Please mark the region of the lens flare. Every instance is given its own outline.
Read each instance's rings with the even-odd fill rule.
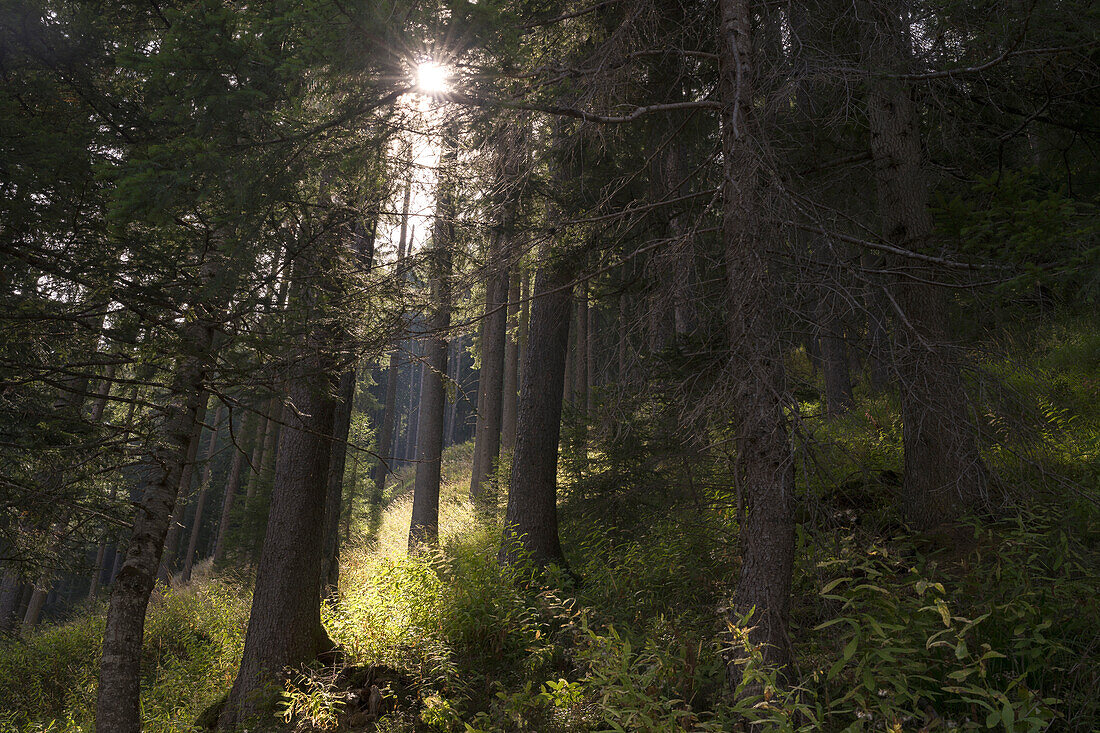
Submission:
[[[438,94],[448,91],[448,70],[443,66],[431,61],[425,61],[418,64],[416,70],[416,83],[417,91],[426,94]]]

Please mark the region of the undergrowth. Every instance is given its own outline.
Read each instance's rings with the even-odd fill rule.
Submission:
[[[1032,360],[989,359],[980,366],[1013,392],[986,415],[987,430],[1013,421],[1009,410],[1048,409],[1045,441],[1023,455],[1017,435],[988,441],[987,458],[1004,491],[995,513],[922,535],[908,531],[891,507],[902,469],[898,409],[889,396],[861,395],[860,410],[838,420],[823,419],[819,403],[805,402],[796,442],[801,507],[791,612],[791,638],[797,664],[785,674],[770,668],[745,640],[752,618],[730,619],[726,605],[739,569],[737,496],[730,489],[728,456],[685,459],[683,446],[668,446],[660,409],[650,408],[610,441],[593,428],[585,454],[567,453],[562,463],[562,541],[571,568],[538,572],[522,563],[503,568],[497,564],[501,496],[476,509],[466,499],[472,444],[449,448],[444,460],[439,549],[409,557],[405,548],[411,508],[410,470],[395,475],[377,521],[361,521],[342,557],[340,597],[324,610],[325,625],[346,653],[345,665],[377,670],[380,719],[356,710],[339,669],[302,669],[288,683],[277,722],[287,730],[528,731],[709,731],[1094,730],[1100,728],[1100,521],[1095,502],[1100,418],[1090,380],[1100,376],[1100,338],[1068,330],[1031,345]],[[215,579],[167,596],[152,609],[147,635],[143,706],[148,730],[186,730],[200,709],[229,688],[241,648],[248,596],[239,583]],[[6,730],[89,729],[102,619],[92,613],[0,648],[0,705]],[[739,694],[729,695],[726,664],[732,658],[743,666]],[[566,431],[566,445],[577,446],[583,433],[576,424]]]
[[[218,577],[177,590],[169,590],[152,602],[147,619],[142,662],[142,712],[145,731],[169,733],[189,729],[198,714],[230,685],[240,659],[249,605],[249,592],[239,581]],[[102,605],[68,622],[0,644],[0,732],[93,730],[98,668],[105,618]]]

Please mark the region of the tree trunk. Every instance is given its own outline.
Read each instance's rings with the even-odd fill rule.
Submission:
[[[176,363],[169,390],[169,398],[159,439],[154,445],[152,459],[149,463],[150,479],[137,509],[125,556],[115,581],[108,608],[99,676],[96,716],[96,733],[138,733],[141,729],[139,706],[141,650],[145,617],[177,497],[192,438],[197,426],[201,426],[200,409],[205,406],[206,396],[203,384],[213,346],[218,318],[200,312],[183,327],[180,341],[188,346]],[[204,274],[204,280],[212,279],[216,271],[212,266]],[[233,288],[226,284],[222,292],[232,292]]]
[[[166,537],[157,578],[169,586],[177,551],[192,480],[193,473],[198,454],[203,426],[208,409],[209,394],[204,391],[200,408],[193,426],[187,450],[186,461],[181,469],[179,486],[176,493],[177,498]]]
[[[416,459],[416,450],[418,439],[419,422],[422,400],[422,392],[424,384],[424,374],[425,348],[423,344],[416,342],[413,349],[416,360],[411,364],[409,409],[408,413],[404,452],[404,459],[407,465]]]
[[[589,420],[593,420],[594,414],[595,388],[597,384],[596,342],[598,325],[597,310],[593,303],[588,303],[586,310],[587,327],[585,340],[586,362],[586,398],[585,409]]]
[[[341,376],[337,390],[338,398],[335,410],[332,434],[333,438],[327,483],[321,578],[325,597],[333,597],[338,586],[339,572],[339,524],[342,505],[344,476],[347,454],[347,447],[356,386],[356,371],[353,366]]]
[[[216,534],[216,538],[212,554],[214,565],[218,564],[223,561],[234,502],[241,483],[241,475],[245,453],[242,446],[234,445],[234,455],[224,492],[221,512]],[[256,423],[257,414],[249,411],[243,422],[241,433],[242,437],[251,434],[253,446],[262,444],[263,435],[258,431],[252,432],[252,426]]]
[[[90,579],[90,583],[87,598],[89,602],[94,602],[97,596],[100,582],[103,572],[106,555],[107,545],[106,540],[102,540],[98,543],[96,557],[93,570]]]
[[[720,0],[719,64],[723,158],[723,201],[722,234],[725,246],[728,310],[728,338],[731,351],[730,372],[737,423],[737,472],[747,509],[740,533],[742,568],[730,612],[731,624],[752,613],[748,641],[761,647],[766,662],[783,668],[790,662],[790,643],[787,635],[791,577],[794,551],[793,464],[784,410],[786,400],[781,347],[774,319],[778,308],[775,298],[777,289],[766,254],[778,236],[765,222],[767,199],[761,160],[763,145],[754,115],[752,32],[753,9],[750,0]],[[740,685],[743,651],[734,647],[726,669],[732,692]]]
[[[311,252],[294,263],[294,298],[308,328],[288,378],[288,402],[278,447],[269,516],[257,570],[255,586],[241,665],[219,720],[220,729],[235,729],[262,715],[271,701],[265,697],[269,685],[287,669],[309,662],[333,647],[320,620],[321,577],[326,501],[335,412],[334,379],[338,368],[333,348],[339,337],[322,313],[316,313],[318,282],[322,288],[334,263]]]
[[[378,436],[377,451],[380,457],[374,471],[373,480],[378,493],[384,492],[386,479],[396,459],[394,448],[394,428],[396,420],[397,396],[399,377],[399,351],[395,347],[390,353],[388,365],[383,417]],[[411,197],[411,180],[406,185],[395,268],[399,272],[406,257],[406,240],[409,208]]]
[[[842,415],[855,407],[849,368],[848,346],[844,336],[844,325],[841,313],[844,298],[835,291],[843,286],[840,264],[829,243],[824,243],[822,257],[829,262],[832,275],[822,287],[818,303],[817,321],[820,327],[820,349],[822,369],[824,378],[827,413],[831,416]]]
[[[617,364],[616,377],[619,387],[625,386],[629,378],[629,364],[628,360],[629,348],[629,330],[627,297],[625,293],[620,293],[617,300],[618,321]]]
[[[48,577],[44,576],[34,583],[34,588],[22,621],[22,630],[28,630],[36,627],[40,619],[41,613],[47,601],[47,597],[54,585]]]
[[[905,465],[901,506],[907,521],[919,528],[930,528],[956,518],[985,499],[988,478],[980,454],[958,363],[946,349],[948,306],[943,292],[932,283],[936,277],[934,269],[915,262],[905,262],[905,270],[913,277],[900,276],[893,285],[901,322],[895,340],[901,395]],[[923,166],[918,116],[904,81],[876,75],[871,82],[867,109],[883,236],[894,246],[917,253],[929,249],[933,242],[933,224],[929,209],[928,181]],[[868,17],[877,19],[877,29],[864,44],[872,49],[871,61],[877,71],[906,69],[909,54],[905,31],[892,8],[875,8]]]
[[[23,584],[18,574],[12,570],[5,570],[3,580],[0,584],[0,636],[10,634],[15,627],[17,620],[17,612],[22,592]]]
[[[586,284],[582,282],[578,287],[575,303],[576,311],[575,319],[577,331],[575,351],[575,403],[580,411],[586,410],[588,402],[588,301]]]
[[[455,243],[454,222],[454,183],[449,166],[453,164],[455,151],[452,133],[448,132],[445,137],[439,164],[440,181],[430,264],[430,298],[432,307],[425,350],[425,364],[421,389],[413,504],[408,543],[410,552],[425,544],[435,544],[438,540],[438,519],[445,395],[444,379],[447,371],[447,331],[450,325],[451,309],[451,248]]]
[[[507,305],[508,273],[507,268],[501,266],[501,241],[498,233],[491,257],[486,285],[487,291],[485,318],[485,327],[483,333],[481,375],[479,381],[479,392],[483,397],[479,411],[475,436],[475,464],[473,468],[470,489],[471,501],[480,501],[485,484],[500,453],[504,371],[505,342],[507,335]]]
[[[521,293],[520,272],[515,271],[510,279],[508,297],[507,320],[507,330],[502,387],[503,401],[501,411],[501,448],[510,452],[514,446],[516,430],[516,410],[518,390],[519,340],[519,314]]]
[[[559,538],[556,504],[556,482],[564,383],[569,340],[569,324],[573,298],[567,285],[572,281],[572,269],[548,252],[544,252],[537,271],[518,410],[516,443],[514,448],[504,531],[499,556],[501,563],[510,563],[524,556],[539,565],[565,564]]]
[[[274,442],[276,425],[275,421],[282,404],[274,397],[268,401],[260,422],[257,433],[257,437],[250,460],[250,473],[245,493],[246,504],[252,499],[255,494],[261,478],[262,468],[274,451],[275,446]]]
[[[106,366],[98,387],[96,399],[93,401],[90,416],[90,420],[93,424],[97,424],[101,422],[104,411],[109,398],[113,378],[116,368],[116,364],[111,363]]]
[[[190,583],[201,526],[206,498],[212,478],[213,466],[213,459],[216,453],[221,424],[224,413],[224,405],[219,402],[212,425],[212,431],[208,448],[205,459],[205,464],[198,496],[182,573],[182,583]]]

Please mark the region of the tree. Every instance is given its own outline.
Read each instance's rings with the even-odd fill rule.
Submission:
[[[753,5],[747,0],[719,0],[719,47],[723,174],[722,229],[725,251],[728,342],[730,346],[729,377],[737,431],[737,471],[747,507],[740,533],[742,566],[731,609],[731,623],[751,615],[749,641],[762,645],[765,659],[781,667],[790,662],[790,644],[787,634],[794,547],[794,471],[785,413],[789,400],[784,382],[782,352],[774,319],[776,284],[767,252],[777,234],[768,223],[767,151],[754,111],[754,84],[757,69],[754,62]],[[739,656],[736,651],[728,669],[732,688],[740,682]]]
[[[439,177],[434,231],[429,259],[431,312],[429,316],[420,393],[420,405],[416,447],[416,470],[414,483],[413,506],[408,542],[410,552],[438,541],[439,492],[442,462],[444,410],[446,393],[444,383],[447,371],[447,336],[451,315],[451,274],[452,254],[450,250],[455,238],[455,215],[454,200],[456,183],[451,167],[455,158],[457,141],[453,130],[446,130],[439,165]]]
[[[959,368],[946,343],[947,308],[942,290],[936,286],[934,269],[908,262],[909,276],[901,275],[892,285],[902,325],[895,342],[901,385],[905,464],[901,506],[909,522],[925,529],[957,518],[961,513],[978,505],[986,496],[986,470],[981,459]],[[888,76],[875,76],[870,84],[867,106],[883,236],[902,251],[925,252],[933,240],[933,223],[928,207],[928,184],[923,170],[919,119],[905,84]],[[875,69],[902,70],[906,68],[905,32],[896,8],[876,5],[865,23],[865,44]]]
[[[566,565],[558,533],[557,504],[557,465],[569,335],[569,318],[572,305],[570,286],[574,272],[565,255],[554,253],[547,248],[541,252],[536,273],[526,351],[523,366],[522,386],[518,402],[517,435],[512,461],[504,530],[499,557],[505,563],[527,558],[540,566],[554,563]]]

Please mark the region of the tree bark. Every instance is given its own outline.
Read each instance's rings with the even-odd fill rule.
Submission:
[[[737,411],[737,475],[748,508],[740,532],[742,567],[730,613],[732,624],[751,613],[749,642],[760,646],[766,661],[782,668],[790,662],[790,643],[787,635],[794,546],[793,494],[794,490],[793,464],[784,410],[787,401],[781,348],[774,320],[778,309],[775,296],[778,289],[766,255],[777,236],[766,223],[767,196],[761,158],[765,153],[754,112],[752,33],[753,6],[750,0],[720,0],[719,91],[722,104],[723,200],[722,233],[725,247],[732,398]],[[726,668],[732,692],[741,682],[740,650],[734,648]]]
[[[176,362],[159,441],[154,444],[152,459],[149,463],[150,479],[139,504],[123,562],[116,577],[108,608],[99,676],[96,716],[96,733],[139,733],[141,726],[139,707],[141,650],[145,617],[185,466],[188,462],[189,446],[197,424],[201,426],[200,409],[205,405],[206,395],[203,385],[213,347],[218,317],[197,308],[197,317],[183,325],[180,342],[187,346]],[[212,280],[216,269],[210,261],[203,280]],[[232,292],[233,287],[223,286],[226,292]]]
[[[518,403],[517,434],[510,479],[504,531],[499,556],[501,564],[527,558],[538,565],[565,564],[558,534],[556,487],[558,454],[572,299],[568,285],[572,279],[572,269],[545,250],[536,275],[521,390]]]
[[[936,271],[919,263],[905,262],[905,268],[913,277],[901,276],[892,284],[901,319],[895,342],[901,393],[905,463],[901,508],[908,522],[924,530],[952,520],[986,499],[987,475],[980,454],[959,367],[946,345],[948,309],[943,291],[935,285]],[[917,112],[905,82],[876,74],[871,82],[868,100],[870,139],[884,237],[893,245],[909,251],[927,251],[933,243],[933,223],[929,209],[929,186],[924,166]],[[877,71],[906,68],[909,54],[906,32],[893,8],[876,6],[868,11],[877,21],[875,30],[865,23],[872,62]]]
[[[286,670],[307,662],[333,647],[320,620],[321,577],[325,513],[335,408],[333,394],[338,367],[333,349],[338,335],[317,310],[318,284],[325,284],[335,263],[312,252],[295,262],[293,299],[298,299],[298,307],[308,328],[292,366],[288,386],[288,402],[278,447],[270,509],[259,562],[241,666],[218,722],[221,729],[235,729],[262,715],[271,701],[265,698],[269,684]]]

